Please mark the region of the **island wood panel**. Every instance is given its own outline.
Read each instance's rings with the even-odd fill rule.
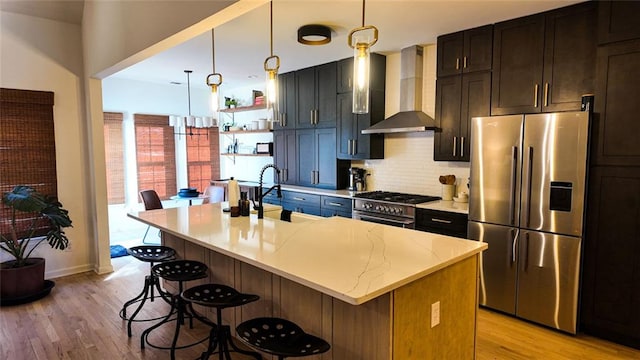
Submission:
[[[273,316],[275,303],[273,297],[273,277],[271,273],[263,270],[256,267],[236,260],[235,262],[236,276],[236,289],[241,292],[249,294],[255,294],[261,297],[258,301],[250,303],[238,308],[240,315],[239,321],[244,321],[259,317],[269,317]]]
[[[208,251],[200,250],[204,252],[208,252],[209,256],[209,265],[210,282],[230,286],[235,288],[235,282],[234,259],[213,251]],[[233,329],[235,329],[236,323],[236,311],[229,309],[222,312],[222,318],[224,323],[229,325]],[[213,309],[206,314],[210,319],[215,320],[216,316],[215,310]]]
[[[405,360],[414,359],[475,359],[475,340],[477,308],[477,271],[478,267],[477,256],[474,256],[411,283],[394,291],[393,299],[394,311],[394,329],[393,339],[394,359],[401,359]],[[440,324],[432,328],[430,323],[431,317],[431,304],[440,301]],[[456,346],[442,346],[442,344],[456,344]],[[456,286],[446,286],[453,283]]]
[[[393,328],[392,309],[392,298],[389,292],[360,305],[352,305],[337,299],[333,299],[333,312],[332,316],[333,330],[332,337],[326,339],[332,346],[333,355],[332,359],[350,359],[383,360],[392,359],[391,337]]]

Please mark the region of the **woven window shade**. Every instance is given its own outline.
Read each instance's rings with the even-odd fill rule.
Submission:
[[[125,200],[124,158],[123,129],[123,113],[104,112],[104,130],[105,148],[106,168],[107,186],[108,204],[123,204]]]
[[[194,187],[198,189],[202,192],[209,186],[211,180],[219,179],[220,175],[219,144],[219,135],[218,128],[206,128],[197,130],[204,135],[204,131],[208,131],[208,136],[186,136],[188,180],[189,187]]]
[[[56,156],[53,112],[54,92],[34,91],[1,88],[0,96],[0,194],[10,191],[17,185],[27,185],[46,195],[57,196]],[[11,215],[10,209],[0,203],[0,231],[3,235],[8,236]],[[24,230],[30,226],[33,216],[21,214],[17,220],[18,228]],[[44,235],[49,229],[46,221],[38,225],[35,235]],[[19,239],[25,235],[18,234]]]
[[[171,196],[177,194],[177,189],[175,155],[175,145],[173,128],[169,126],[169,116],[156,115],[134,114],[135,131],[136,139],[137,169],[138,187],[139,191],[152,189],[156,191],[160,199],[167,199]]]

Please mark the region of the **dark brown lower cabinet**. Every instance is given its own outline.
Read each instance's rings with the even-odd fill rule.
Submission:
[[[632,347],[640,348],[640,167],[602,167],[591,168],[589,191],[588,211],[586,223],[587,231],[584,244],[581,317],[582,330],[590,334]]]

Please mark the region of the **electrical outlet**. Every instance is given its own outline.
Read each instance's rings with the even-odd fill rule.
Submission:
[[[438,301],[432,304],[431,305],[431,328],[435,327],[436,326],[440,323],[440,302]]]

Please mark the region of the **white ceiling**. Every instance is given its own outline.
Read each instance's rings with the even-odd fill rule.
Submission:
[[[379,30],[379,40],[371,51],[389,54],[414,44],[434,44],[438,35],[471,28],[569,5],[580,1],[557,0],[519,1],[453,0],[446,1],[426,0],[368,0],[366,4],[366,24],[376,26]],[[361,25],[362,0],[273,0],[274,53],[281,58],[281,73],[352,56],[352,51],[347,44],[347,36],[350,30]],[[258,8],[215,29],[216,70],[224,75],[223,86],[232,88],[264,82],[263,60],[269,55],[269,3]],[[139,80],[157,83],[186,82],[185,69],[193,70],[191,77],[192,86],[205,86],[204,79],[212,70],[211,32],[207,32],[184,43],[138,63],[111,76]],[[82,1],[40,1],[22,0],[16,1],[0,0],[1,10],[18,12],[70,22],[77,22],[77,10]],[[323,24],[332,28],[332,40],[330,44],[319,46],[309,46],[296,43],[297,29],[304,24]],[[53,14],[43,15],[43,3],[60,3],[50,8]],[[38,3],[38,6],[22,7],[19,11],[15,9],[19,3],[28,4]],[[6,7],[6,3],[12,3],[13,9]]]

